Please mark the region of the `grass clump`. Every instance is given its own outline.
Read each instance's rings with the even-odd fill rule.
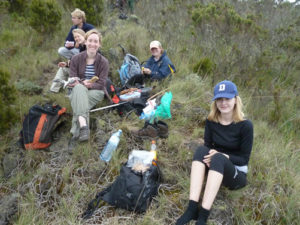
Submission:
[[[15,107],[14,109],[13,104],[15,103],[16,97],[16,91],[14,86],[9,83],[10,78],[10,74],[6,71],[1,68],[0,69],[0,109],[1,107],[0,116],[0,132],[1,134],[9,129],[15,121],[16,117]]]
[[[206,57],[201,57],[198,62],[193,66],[193,72],[198,74],[204,76],[208,74],[212,73],[216,65],[210,58]]]
[[[32,82],[27,80],[21,79],[16,84],[16,86],[17,90],[25,94],[34,95],[34,94],[36,95],[42,93],[42,87]]]

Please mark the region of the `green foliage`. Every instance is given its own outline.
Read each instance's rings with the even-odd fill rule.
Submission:
[[[8,2],[8,9],[10,13],[14,13],[23,14],[26,9],[28,5],[28,1],[26,0],[10,0],[6,1]]]
[[[198,74],[201,75],[206,75],[212,73],[216,65],[215,64],[210,58],[206,57],[202,57],[193,67],[193,72]]]
[[[33,95],[36,94],[40,94],[42,91],[42,87],[41,87],[38,85],[28,80],[20,79],[22,80],[19,80],[16,84],[16,86],[17,90],[25,94]]]
[[[104,1],[102,0],[73,0],[73,3],[75,7],[80,9],[84,11],[86,15],[87,21],[89,23],[99,26],[103,23],[103,17],[104,5]]]
[[[236,11],[233,6],[227,3],[210,3],[206,5],[201,4],[197,3],[192,11],[192,19],[195,25],[202,25],[202,26],[206,23],[210,23],[216,25],[220,29],[227,32],[230,31],[235,33],[243,31],[248,31],[248,29],[255,31],[260,31],[260,29],[255,23],[253,15],[249,15],[245,18]]]
[[[15,110],[12,105],[15,101],[16,97],[16,93],[15,88],[11,85],[9,84],[10,74],[6,71],[1,68],[0,69],[0,109],[1,107],[0,114],[0,133],[5,133],[3,132],[8,131],[11,126],[15,121],[16,117],[16,113]]]
[[[54,0],[32,0],[30,7],[29,22],[32,27],[39,32],[45,34],[50,35],[54,33],[58,29],[60,29],[60,23],[62,14],[60,9],[56,1]]]

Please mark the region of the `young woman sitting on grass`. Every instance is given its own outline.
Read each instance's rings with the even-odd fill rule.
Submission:
[[[63,85],[62,82],[59,81],[63,80],[67,80],[69,75],[69,64],[70,60],[66,61],[68,62],[59,62],[58,64],[59,68],[54,79],[50,88],[50,91],[56,93],[58,93],[60,89]],[[75,47],[80,50],[79,51],[78,53],[74,54],[75,55],[82,51],[86,50],[85,43],[85,32],[81,29],[75,29],[72,31],[75,41]]]
[[[98,50],[101,46],[102,35],[95,29],[87,31],[85,39],[86,51],[80,53],[72,57],[70,64],[70,78],[76,78],[76,82],[68,85],[73,87],[72,91],[69,97],[73,111],[72,127],[70,132],[73,134],[73,140],[86,141],[89,139],[89,110],[104,98],[104,94],[107,94],[106,87],[106,80],[108,75],[109,67],[108,60],[99,53]],[[95,76],[99,77],[97,81],[93,82],[90,80]]]
[[[253,140],[253,126],[251,121],[244,118],[244,114],[242,111],[242,102],[238,94],[236,85],[230,81],[225,80],[217,84],[214,89],[214,95],[211,110],[206,121],[204,139],[204,145],[199,147],[195,152],[192,164],[190,190],[188,207],[182,216],[177,220],[176,225],[181,225],[186,224],[192,220],[197,220],[196,225],[205,225],[210,212],[211,207],[220,188],[221,184],[232,190],[238,189],[244,187],[247,183],[248,162],[252,148]],[[198,207],[200,196],[206,173],[207,178],[201,205],[198,211]]]

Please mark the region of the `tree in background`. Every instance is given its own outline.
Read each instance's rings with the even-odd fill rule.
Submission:
[[[62,14],[60,9],[56,1],[54,0],[32,0],[32,1],[29,7],[30,8],[29,19],[29,23],[33,28],[39,32],[44,33],[53,33],[55,30],[60,29],[60,23]]]

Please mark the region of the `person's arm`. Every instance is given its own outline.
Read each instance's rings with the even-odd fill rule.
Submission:
[[[66,38],[64,46],[69,49],[72,49],[74,46],[75,42],[72,31],[74,29],[73,26],[72,26]],[[73,47],[72,45],[73,42]]]
[[[95,72],[96,74],[99,78],[96,82],[91,85],[91,89],[105,90],[104,91],[105,93],[106,85],[106,80],[108,76],[109,66],[109,64],[107,60],[103,56],[101,60],[101,65],[99,65],[99,68]]]
[[[239,166],[247,165],[249,160],[253,144],[253,126],[251,121],[247,120],[243,125],[243,126],[241,129],[241,141],[240,150],[238,154],[234,154],[228,153],[227,154],[232,163]]]

